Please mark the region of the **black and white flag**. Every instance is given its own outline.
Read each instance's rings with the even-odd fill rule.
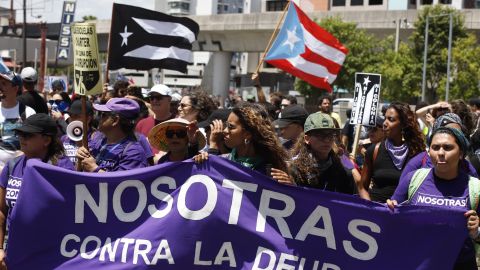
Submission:
[[[177,17],[168,15],[158,12],[133,6],[114,3],[111,27],[109,48],[108,65],[110,70],[125,68],[141,70],[148,70],[154,68],[177,70],[185,73],[187,64],[192,63],[192,44],[196,39],[199,32],[199,25],[194,21],[185,17]]]

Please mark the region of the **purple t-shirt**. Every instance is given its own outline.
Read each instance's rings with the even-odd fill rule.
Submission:
[[[78,145],[77,147],[77,142],[72,140],[65,134],[60,139],[63,145],[65,150],[65,154],[70,160],[72,162],[75,164],[77,161],[76,154],[79,147]],[[87,138],[89,146],[92,142],[92,139],[94,135],[90,132]]]
[[[26,156],[23,155],[19,157],[14,166],[13,169],[9,169],[10,162],[4,167],[0,176],[0,187],[5,188],[6,192],[5,198],[8,209],[8,216],[9,216],[15,204],[22,185],[24,170],[27,160]],[[67,169],[71,170],[75,170],[73,163],[66,157],[62,157],[58,162],[56,166]],[[11,170],[11,174],[9,173]]]
[[[429,206],[462,210],[466,212],[470,209],[469,193],[468,186],[469,177],[466,172],[460,170],[459,174],[455,180],[445,180],[434,176],[434,169],[431,170],[410,200],[406,202],[408,198],[408,188],[415,171],[411,172],[406,175],[402,175],[398,186],[393,194],[392,199],[396,200],[398,203],[405,202],[407,204],[414,205]],[[467,238],[456,262],[462,262],[470,259],[475,256],[475,250],[471,239]],[[467,221],[465,218],[465,228],[467,225]],[[480,210],[476,209],[477,213]]]
[[[106,144],[106,137],[102,134],[93,137],[91,146],[89,143],[90,153],[95,157],[97,165],[102,169],[106,171],[120,171],[146,167],[148,166],[147,157],[144,148],[139,142],[129,138],[124,139],[118,143],[112,144]]]
[[[418,169],[423,168],[433,168],[434,166],[429,155],[428,155],[426,151],[425,151],[418,154],[408,161],[408,162],[402,172],[401,177],[405,176],[409,173]],[[461,162],[461,169],[467,173],[467,174],[475,177],[478,178],[478,176],[477,172],[471,163],[467,160],[463,159]]]

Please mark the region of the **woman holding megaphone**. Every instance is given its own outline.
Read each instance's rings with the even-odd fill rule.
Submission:
[[[89,145],[89,149],[83,146],[78,149],[76,156],[84,172],[98,172],[119,171],[147,167],[148,163],[144,148],[139,142],[134,132],[136,122],[140,109],[136,101],[126,98],[112,98],[105,105],[93,104],[94,109],[101,113],[99,128],[100,133],[98,137],[96,134]]]

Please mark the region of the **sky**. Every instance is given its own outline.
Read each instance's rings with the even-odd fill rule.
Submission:
[[[77,3],[75,15],[75,21],[79,21],[84,15],[92,15],[100,19],[110,19],[112,6],[113,2],[132,5],[150,9],[154,9],[154,0],[80,0],[76,0]],[[64,0],[27,0],[27,22],[34,22],[45,21],[51,23],[60,22],[63,4]],[[17,22],[23,22],[23,12],[21,11],[23,0],[14,0],[14,8],[17,9]],[[0,7],[10,8],[10,0],[0,0]],[[40,19],[36,17],[41,16]]]

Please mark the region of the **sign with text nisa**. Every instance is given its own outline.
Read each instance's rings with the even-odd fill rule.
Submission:
[[[367,126],[375,126],[375,124],[380,95],[381,81],[381,74],[363,73],[356,73],[355,76],[354,99],[350,124],[359,124]]]
[[[74,81],[75,93],[82,95],[93,95],[101,93],[102,89],[102,85],[100,73],[101,68],[99,62],[98,44],[95,24],[91,23],[76,23],[72,25],[72,37],[74,52]]]
[[[65,1],[63,6],[63,10],[59,38],[58,42],[57,55],[57,59],[60,60],[60,59],[64,60],[68,59],[71,42],[71,24],[73,23],[76,4],[76,2],[72,1]]]

